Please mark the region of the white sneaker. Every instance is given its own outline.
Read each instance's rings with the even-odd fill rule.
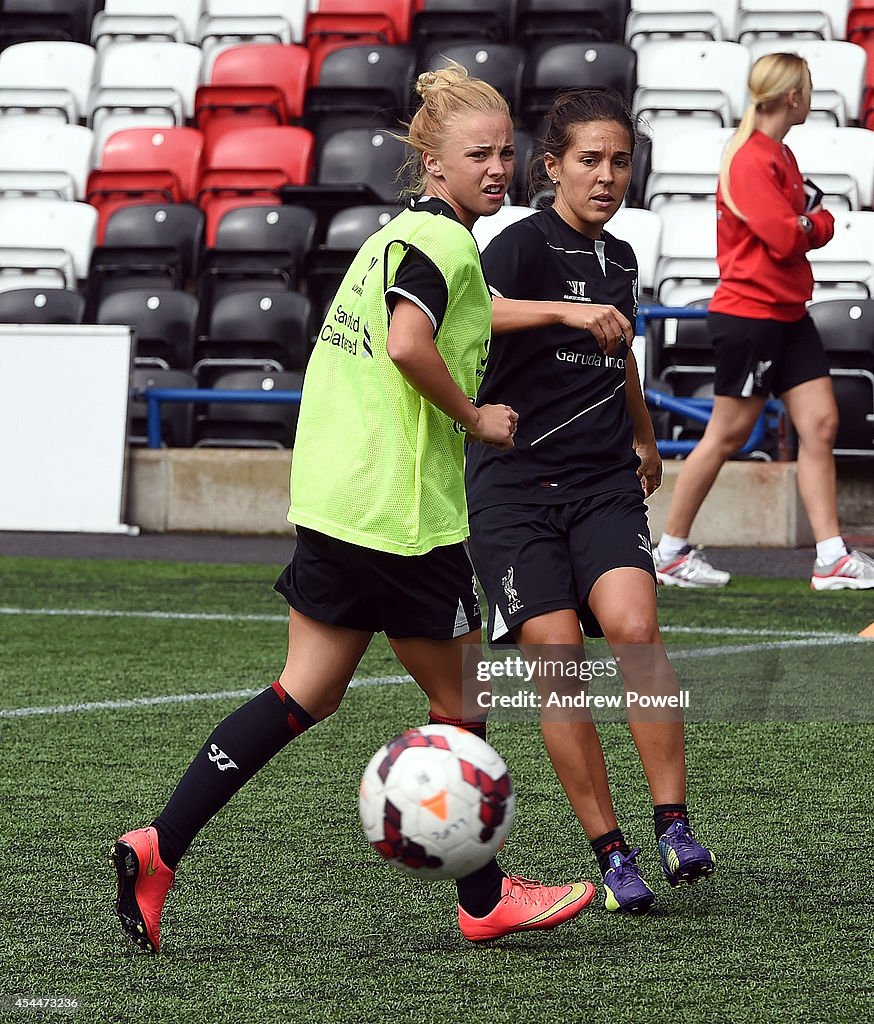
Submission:
[[[846,589],[861,590],[874,588],[874,559],[861,551],[850,551],[830,565],[821,565],[815,562],[809,588],[817,591]]]
[[[661,559],[657,546],[653,553],[657,580],[659,584],[689,588],[714,588],[723,587],[730,582],[731,576],[728,572],[714,568],[698,549],[687,546],[671,559]]]

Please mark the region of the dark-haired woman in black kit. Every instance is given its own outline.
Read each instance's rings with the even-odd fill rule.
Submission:
[[[505,452],[473,445],[468,454],[466,481],[471,529],[470,552],[490,606],[489,641],[512,642],[535,654],[539,645],[565,645],[583,658],[584,636],[605,636],[623,674],[628,721],[652,795],[656,838],[663,870],[671,885],[694,881],[715,871],[715,856],[696,840],[689,826],[686,802],[685,746],[679,683],[663,648],[657,620],[655,575],[644,499],[661,483],[661,463],[630,345],[637,302],[637,263],[630,245],[603,230],[623,202],[631,177],[636,126],[621,97],[612,90],[588,89],[560,93],[548,115],[542,165],[555,191],[555,204],[506,228],[486,247],[482,262],[493,297],[493,335],[487,369],[477,400],[488,402],[497,394],[520,413],[514,449]],[[589,710],[550,709],[555,680],[540,678],[543,740],[558,776],[589,839],[604,877],[606,909],[634,913],[647,912],[655,900],[616,821],[600,739]],[[640,695],[663,698],[661,714],[639,713]]]

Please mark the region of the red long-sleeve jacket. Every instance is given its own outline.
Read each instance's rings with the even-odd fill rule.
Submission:
[[[813,288],[813,275],[805,253],[823,246],[834,236],[834,217],[826,209],[812,215],[813,230],[807,235],[797,221],[804,211],[806,199],[802,176],[789,147],[756,130],[734,157],[730,170],[731,197],[746,219],[741,221],[725,204],[721,190],[717,189],[717,257],[720,274],[720,282],[709,307],[711,311],[754,319],[771,319],[786,322],[802,319]]]

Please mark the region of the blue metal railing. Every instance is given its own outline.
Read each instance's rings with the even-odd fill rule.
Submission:
[[[161,448],[161,402],[215,403],[247,403],[255,402],[273,404],[299,404],[302,392],[281,390],[268,391],[245,389],[247,390],[149,387],[138,393],[138,397],[144,398],[147,404],[147,443],[149,448]]]
[[[210,403],[215,402],[239,403],[256,402],[278,404],[299,404],[301,391],[277,391],[148,387],[137,394],[147,402],[147,442],[149,448],[161,448],[161,403],[168,402]],[[705,424],[709,421],[713,403],[711,399],[677,398],[648,388],[643,392],[647,403],[655,409],[662,409]],[[647,322],[657,319],[705,319],[708,312],[704,307],[675,307],[643,305],[639,307],[636,320],[636,335],[645,338]],[[738,454],[747,454],[757,449],[765,439],[770,422],[785,415],[783,404],[775,400],[768,400],[746,443]],[[688,454],[696,446],[697,441],[658,440],[660,454],[670,456]]]
[[[679,398],[667,395],[647,387],[643,392],[647,404],[656,409],[660,409],[683,416],[688,419],[705,424],[709,421],[713,406],[713,399]],[[675,319],[679,320],[706,319],[707,311],[706,307],[675,307],[643,305],[638,308],[636,320],[636,336],[645,337],[647,322],[658,319]],[[737,454],[748,454],[758,449],[766,438],[769,426],[785,417],[785,408],[780,400],[768,399],[765,404],[762,414],[756,422],[747,441]],[[657,440],[657,446],[660,454],[668,456],[686,455],[697,446],[698,440]]]

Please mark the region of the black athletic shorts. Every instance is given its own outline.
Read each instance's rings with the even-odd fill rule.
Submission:
[[[708,334],[715,351],[715,394],[729,397],[780,396],[797,385],[829,375],[829,367],[818,331],[810,316],[791,322],[745,318],[719,313],[710,313],[707,318]]]
[[[437,640],[450,639],[481,628],[482,620],[473,568],[464,543],[438,547],[421,556],[403,556],[365,548],[298,526],[294,556],[274,586],[294,610],[323,623],[371,632],[384,632],[391,638],[419,637]]]
[[[558,609],[572,609],[577,613],[586,636],[601,637],[604,633],[588,605],[588,596],[595,582],[607,571],[623,567],[638,567],[655,576],[648,521],[642,493],[608,492],[558,505],[508,504],[489,507],[471,515],[470,555],[489,604],[489,642],[509,642],[513,628],[529,619]]]

